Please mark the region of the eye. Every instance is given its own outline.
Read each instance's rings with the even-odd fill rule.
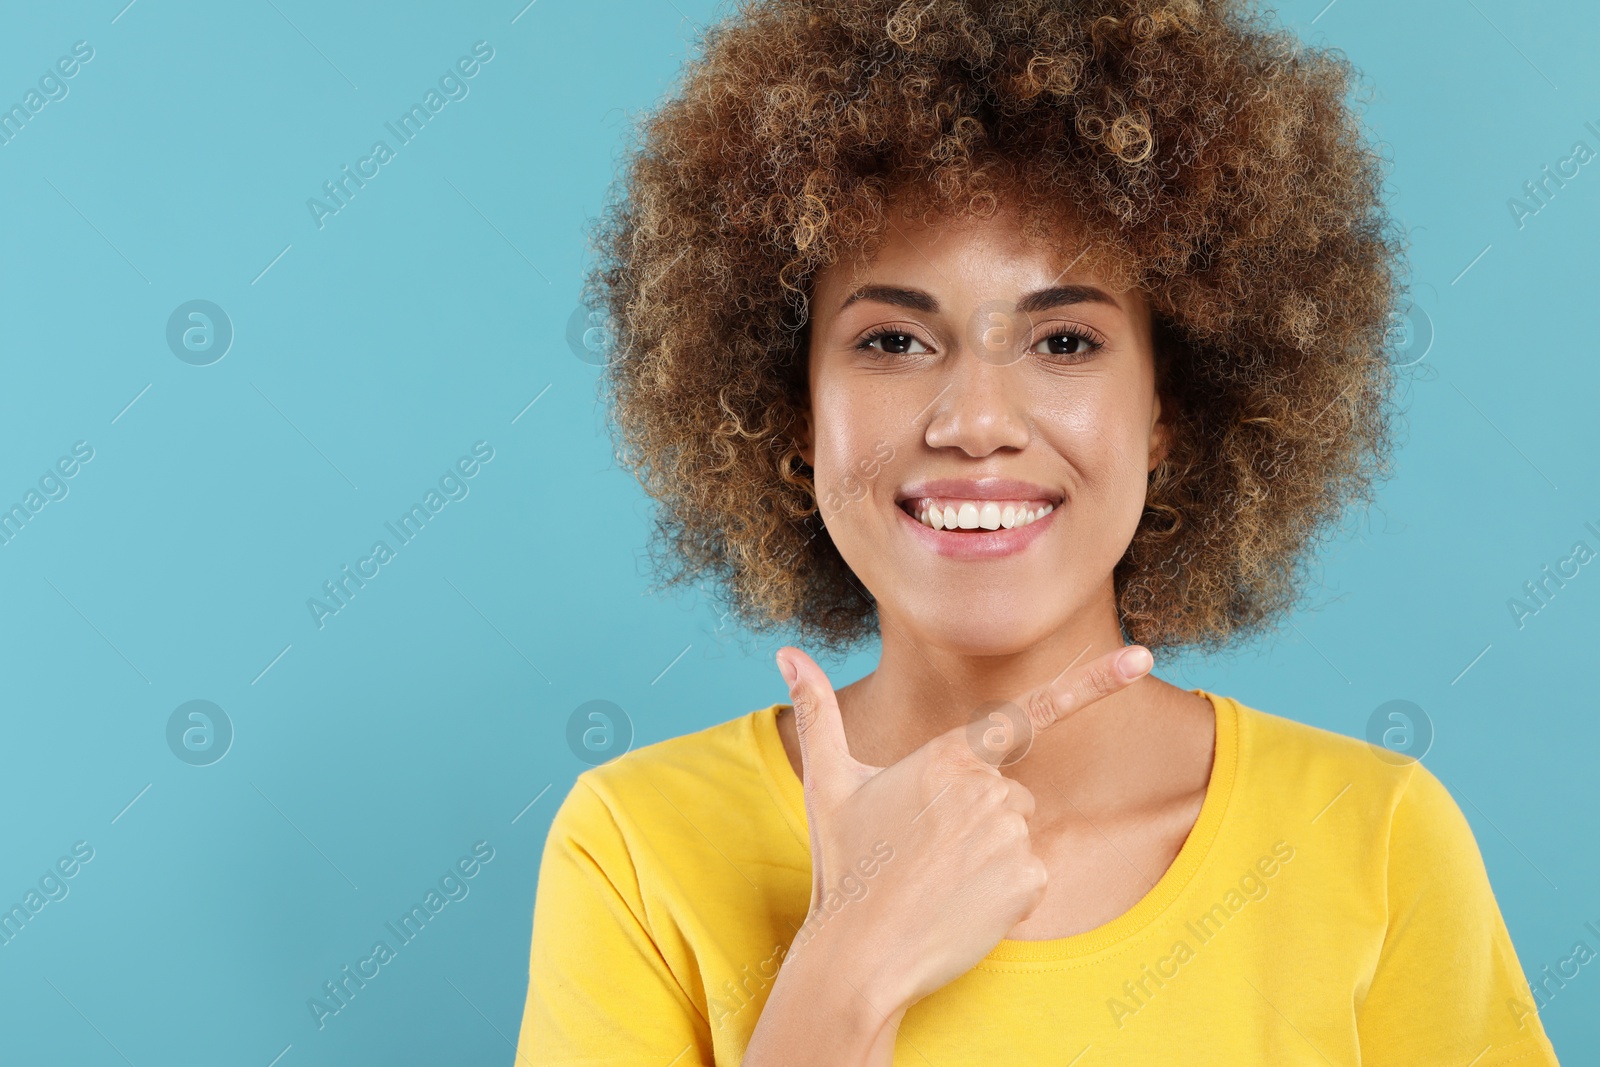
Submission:
[[[1064,362],[1079,362],[1087,359],[1103,347],[1104,342],[1082,330],[1076,329],[1059,330],[1043,338],[1035,344],[1034,351],[1039,354],[1054,357]],[[1045,346],[1045,351],[1039,352],[1040,346]]]
[[[909,332],[891,327],[885,327],[873,331],[865,336],[857,343],[856,348],[862,351],[877,351],[887,355],[921,354],[927,350],[917,338]],[[914,350],[912,346],[918,346],[920,351]],[[882,347],[875,347],[882,341]]]

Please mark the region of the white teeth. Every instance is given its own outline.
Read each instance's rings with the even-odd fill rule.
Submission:
[[[973,501],[960,503],[959,509],[953,505],[946,505],[941,509],[937,504],[930,504],[916,516],[920,522],[935,530],[963,529],[968,530],[982,529],[987,530],[1020,528],[1045,516],[1053,510],[1053,504],[1046,503],[1035,510],[1024,505],[993,501]]]

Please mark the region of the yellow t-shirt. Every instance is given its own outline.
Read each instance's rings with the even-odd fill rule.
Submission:
[[[1542,1067],[1557,1064],[1490,886],[1472,831],[1446,789],[1427,768],[1360,741],[1246,707],[1233,699],[1193,689],[1209,698],[1217,714],[1214,765],[1198,820],[1169,870],[1133,909],[1095,930],[1051,941],[1004,940],[971,971],[909,1008],[896,1041],[896,1065],[1143,1065],[1315,1067]],[[546,843],[534,912],[529,991],[519,1037],[518,1065],[737,1065],[789,945],[808,912],[811,881],[804,795],[777,733],[775,704],[706,730],[652,745],[581,774],[555,817]]]

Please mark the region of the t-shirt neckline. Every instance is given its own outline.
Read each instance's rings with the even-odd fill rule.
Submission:
[[[1194,825],[1172,863],[1149,892],[1124,914],[1094,929],[1064,937],[1041,940],[1002,939],[979,966],[992,963],[1015,963],[1079,959],[1106,949],[1138,933],[1166,912],[1189,884],[1212,849],[1233,791],[1239,764],[1239,708],[1235,700],[1198,688],[1187,691],[1207,698],[1214,710],[1215,734],[1212,766],[1201,808]],[[781,702],[750,713],[749,721],[767,785],[778,798],[781,812],[802,845],[809,851],[809,834],[805,814],[803,786],[789,761],[776,725],[777,712],[790,706]]]

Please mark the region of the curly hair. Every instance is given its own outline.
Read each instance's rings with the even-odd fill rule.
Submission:
[[[914,188],[930,213],[988,215],[1005,196],[1036,234],[1061,237],[1069,218],[1105,277],[1148,293],[1154,322],[1158,390],[1177,410],[1173,448],[1150,475],[1142,519],[1112,578],[1124,636],[1154,649],[1218,650],[1296,607],[1305,558],[1351,502],[1370,503],[1375,483],[1390,473],[1394,365],[1388,328],[1401,296],[1402,241],[1380,198],[1384,164],[1346,101],[1357,76],[1342,54],[1306,47],[1243,4],[1219,0],[739,0],[735,16],[708,27],[671,98],[641,118],[592,237],[599,256],[584,281],[583,301],[607,316],[611,358],[602,380],[620,461],[658,502],[650,548],[665,587],[708,578],[737,621],[758,633],[783,623],[835,652],[876,634],[877,609],[820,524],[813,478],[793,439],[807,402],[809,291],[818,269],[879,247],[892,192]]]

